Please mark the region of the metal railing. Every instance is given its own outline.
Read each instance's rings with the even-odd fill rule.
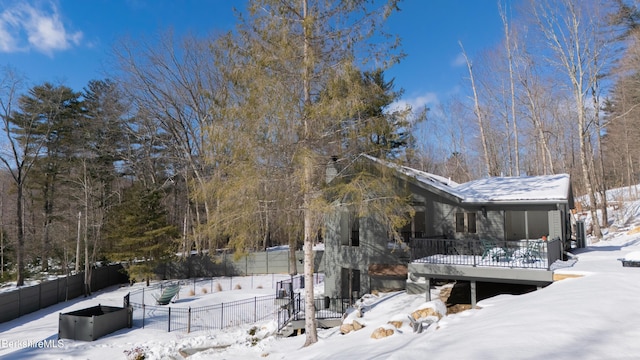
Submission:
[[[138,327],[164,330],[168,332],[175,331],[192,332],[190,331],[224,329],[262,321],[277,320],[280,331],[281,320],[285,322],[283,328],[289,321],[299,319],[304,309],[304,299],[300,299],[300,294],[294,291],[304,287],[304,279],[302,275],[275,282],[276,294],[263,296],[200,307],[179,307],[168,305],[155,305],[153,294],[161,293],[165,286],[176,283],[171,281],[160,283],[133,291],[124,296],[125,305],[133,307],[133,326]],[[336,305],[328,306],[326,299],[317,299],[315,305],[317,310],[316,315],[318,319],[333,318],[340,318],[344,311],[338,314],[332,313],[333,309],[347,309]],[[178,281],[182,287],[197,287],[211,287],[213,292],[213,279],[191,279]],[[233,279],[216,279],[216,286],[220,281],[229,283],[223,286],[233,288]],[[323,274],[314,274],[314,282],[323,282]],[[287,290],[286,297],[278,297],[283,289]]]
[[[303,320],[305,317],[305,300],[300,293],[296,293],[289,299],[281,299],[280,307],[277,316],[278,332],[285,328],[291,321]],[[334,298],[325,297],[321,299],[314,299],[315,318],[320,320],[325,319],[340,319],[351,305],[350,299]]]
[[[278,281],[276,284],[276,298],[285,298],[289,297],[297,290],[305,288],[305,280],[304,275],[297,275],[293,276],[289,279]],[[320,273],[314,273],[314,284],[320,283],[324,281],[324,274]]]
[[[551,265],[562,257],[562,244],[559,238],[547,241],[537,239],[512,241],[443,239],[439,238],[413,238],[410,243],[411,253],[411,263],[427,263],[453,265],[502,267],[515,268],[549,269]]]
[[[222,329],[234,327],[255,322],[273,319],[277,307],[274,302],[275,296],[269,295],[260,297],[228,302],[209,306],[184,308],[180,307],[145,305],[147,304],[131,302],[130,304],[133,308],[133,326],[165,330],[168,332],[175,331],[191,332],[192,331]]]

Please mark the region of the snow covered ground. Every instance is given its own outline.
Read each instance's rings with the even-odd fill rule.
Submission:
[[[424,296],[408,295],[403,292],[366,297],[363,301],[367,309],[358,321],[366,327],[342,336],[338,328],[319,330],[319,343],[303,348],[305,337],[275,338],[275,320],[222,331],[202,331],[189,334],[152,329],[123,329],[92,342],[65,340],[57,341],[58,314],[100,304],[121,306],[123,296],[132,289],[128,287],[104,289],[90,298],[81,298],[53,306],[0,325],[0,358],[8,359],[125,359],[144,354],[146,359],[181,359],[180,349],[206,349],[196,353],[188,359],[454,359],[639,359],[640,352],[640,267],[623,267],[619,259],[638,260],[640,249],[640,232],[636,232],[637,217],[624,214],[625,226],[606,235],[604,240],[574,251],[577,260],[572,266],[556,271],[569,275],[581,275],[556,282],[540,290],[522,295],[501,295],[480,301],[478,308],[447,316],[421,333],[414,333],[406,315],[425,306]],[[261,296],[271,292],[273,276],[262,280],[234,278],[242,289],[233,289],[230,284],[221,291],[181,295],[181,300],[193,296],[199,307],[210,301],[220,302],[220,297]],[[404,324],[390,336],[382,339],[372,339],[371,334],[379,327],[389,328],[389,320],[404,320]],[[315,292],[322,293],[321,283]]]

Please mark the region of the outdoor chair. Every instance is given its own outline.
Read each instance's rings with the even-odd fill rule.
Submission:
[[[179,292],[180,288],[179,284],[173,284],[168,286],[167,286],[163,289],[162,293],[158,296],[154,294],[152,294],[156,301],[158,305],[166,305],[170,303],[174,296]]]
[[[510,258],[510,252],[501,247],[498,246],[497,243],[491,240],[481,239],[481,243],[483,250],[482,257],[483,261],[487,257],[494,261],[500,261],[501,258]]]
[[[521,258],[524,262],[528,263],[532,263],[537,261],[542,260],[542,251],[543,241],[539,240],[531,240],[527,242],[526,247],[518,250],[514,255],[519,258]]]

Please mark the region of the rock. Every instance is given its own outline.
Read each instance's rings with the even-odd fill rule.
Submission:
[[[351,323],[343,323],[340,327],[340,331],[342,334],[346,334],[353,331],[357,331],[363,328],[365,326],[356,321],[352,321]]]
[[[379,327],[372,333],[371,338],[375,339],[379,339],[393,335],[395,331],[392,329],[388,329],[383,327]]]
[[[438,321],[442,316],[439,312],[432,308],[423,308],[421,309],[416,310],[410,315],[416,320],[426,318],[430,316],[434,316],[438,318]]]
[[[399,321],[390,321],[387,323],[393,326],[397,329],[401,328],[403,324],[403,322],[398,320]]]
[[[346,334],[350,332],[354,331],[353,326],[352,324],[342,324],[340,327],[340,331],[342,334]]]

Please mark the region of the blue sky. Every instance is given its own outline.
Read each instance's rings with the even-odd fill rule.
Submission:
[[[123,36],[151,37],[171,27],[179,34],[189,31],[204,34],[211,31],[232,29],[235,21],[232,6],[243,9],[245,1],[239,0],[16,0],[0,0],[0,69],[8,65],[27,77],[31,86],[47,81],[68,86],[79,92],[91,80],[105,78],[105,63],[114,41]],[[387,31],[400,35],[407,58],[388,72],[387,79],[395,78],[396,88],[405,89],[403,100],[415,106],[432,106],[465,87],[466,66],[461,59],[460,40],[471,58],[480,51],[496,46],[502,37],[502,27],[497,8],[497,0],[406,0],[400,4],[401,11],[390,18],[386,26]]]

